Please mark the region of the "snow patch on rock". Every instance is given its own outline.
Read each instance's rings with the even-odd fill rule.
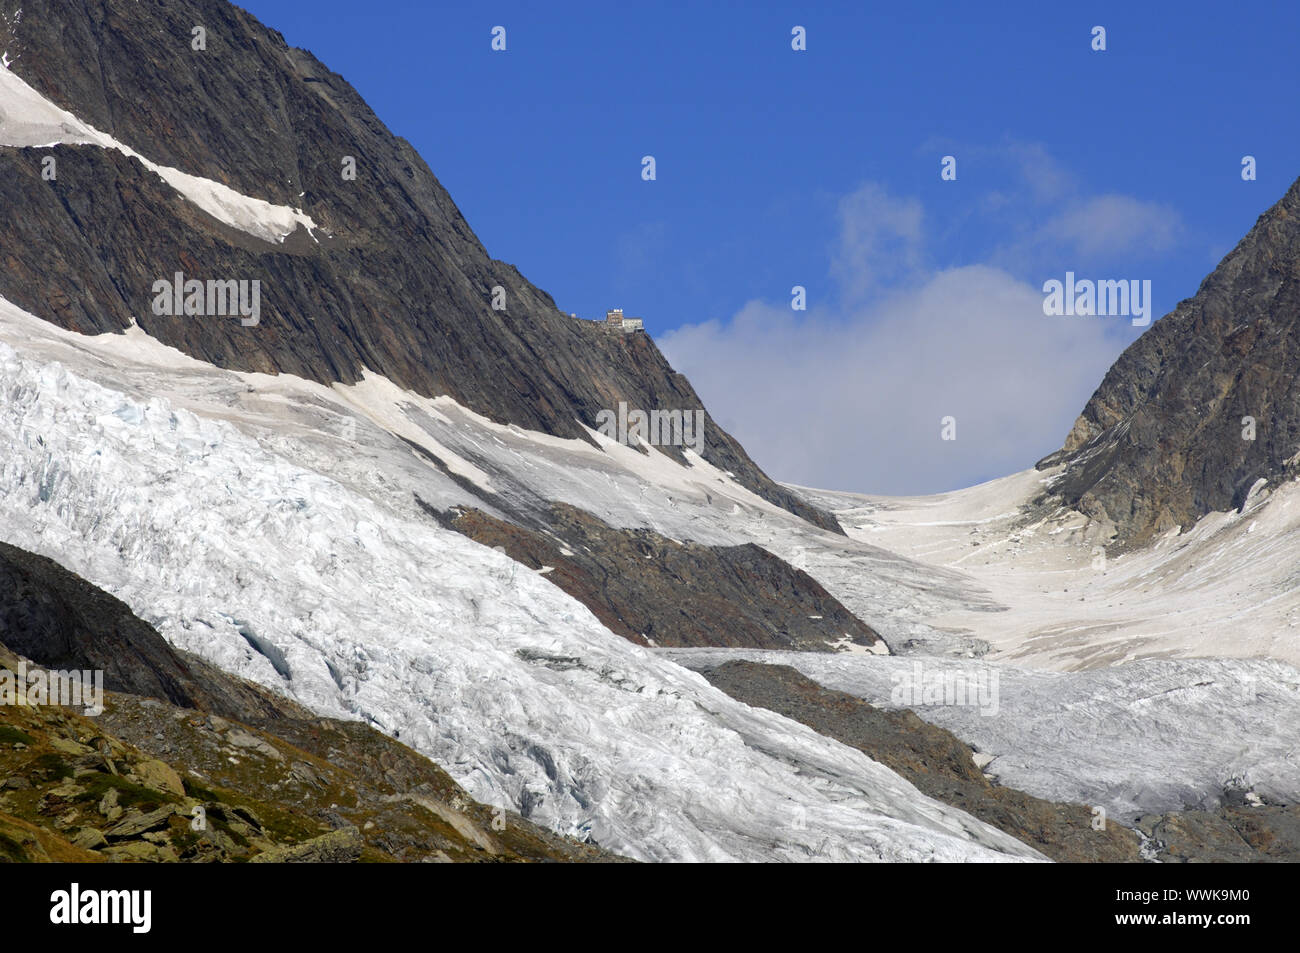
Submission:
[[[274,204],[242,194],[223,184],[155,163],[108,135],[99,131],[48,100],[9,69],[7,61],[0,73],[0,145],[43,148],[59,144],[86,144],[119,151],[138,160],[191,202],[221,222],[268,242],[281,243],[301,225],[310,233],[317,227],[311,217],[300,210]]]

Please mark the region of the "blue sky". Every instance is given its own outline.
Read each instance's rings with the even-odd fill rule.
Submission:
[[[1071,270],[1082,277],[1150,279],[1156,317],[1194,293],[1201,279],[1300,174],[1299,61],[1300,5],[1179,3],[675,4],[479,3],[248,0],[242,5],[350,81],[391,129],[417,147],[493,256],[511,262],[567,310],[592,318],[614,305],[638,316],[718,417],[777,479],[870,492],[927,492],[957,487],[1023,468],[1057,447],[1112,359],[1141,332],[1122,317],[1051,318],[1041,315],[1042,283]],[[957,440],[940,441],[940,415],[957,417]],[[794,284],[808,290],[807,312],[789,309]],[[1257,157],[1257,181],[1241,180],[1242,156]],[[957,180],[939,179],[944,154],[957,158]],[[491,29],[505,26],[507,51],[491,51]],[[790,49],[795,24],[807,29],[807,51]],[[657,180],[641,180],[643,155],[656,157]],[[1106,51],[1090,49],[1095,25],[1106,27]]]

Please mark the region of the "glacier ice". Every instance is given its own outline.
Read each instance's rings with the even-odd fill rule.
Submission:
[[[997,713],[986,715],[974,704],[906,705],[919,715],[975,747],[989,761],[985,769],[1006,785],[1046,799],[1105,807],[1109,816],[1130,822],[1142,814],[1218,807],[1226,790],[1251,791],[1275,804],[1300,803],[1300,671],[1279,661],[1247,659],[1148,659],[1078,672],[1029,671],[1006,663],[940,658],[887,658],[739,649],[660,649],[656,652],[695,669],[739,658],[791,666],[826,687],[860,697],[879,707],[895,707],[894,687],[918,682],[913,669],[922,668],[920,682],[945,674],[997,685]]]
[[[674,538],[719,544],[756,542],[802,566],[889,640],[966,653],[970,644],[930,625],[946,612],[987,620],[1011,615],[974,574],[891,552],[900,538],[960,553],[972,514],[961,511],[957,536],[934,520],[882,534],[889,550],[866,541],[882,524],[881,502],[845,494],[808,494],[848,514],[849,538],[821,531],[753,495],[701,459],[685,467],[660,454],[552,437],[492,423],[445,398],[423,399],[371,374],[351,387],[219,370],[164,346],[141,331],[86,337],[63,331],[0,300],[0,438],[11,448],[0,469],[6,540],[53,557],[118,596],[174,643],[328,714],[365,719],[435,759],[482,801],[514,807],[542,823],[642,859],[1009,859],[1034,853],[954,809],[938,804],[863,755],[768,712],[740,706],[685,669],[686,655],[645,651],[612,635],[582,606],[534,572],[435,524],[418,504],[527,507],[551,499],[574,503],[615,525],[649,527]],[[1226,787],[1249,788],[1275,801],[1296,797],[1295,669],[1268,661],[1152,660],[1064,675],[995,661],[795,654],[784,660],[824,684],[882,703],[898,666],[996,665],[1001,676],[1001,712],[991,719],[963,709],[919,707],[917,712],[977,747],[1003,782],[1050,799],[1105,805],[1112,817],[1214,803]],[[998,539],[1018,496],[994,487],[977,522]],[[1277,545],[1258,532],[1250,538],[1267,555]],[[444,462],[445,471],[411,449],[413,442]]]
[[[541,823],[645,860],[984,860],[1039,859],[1029,847],[955,809],[928,799],[897,775],[859,753],[779,716],[736,703],[690,672],[610,633],[580,604],[536,574],[406,508],[410,489],[383,488],[402,473],[349,477],[375,489],[373,497],[289,458],[285,447],[325,467],[327,452],[304,449],[291,425],[255,437],[221,415],[234,395],[247,393],[249,376],[210,369],[185,381],[187,359],[124,334],[80,339],[0,303],[4,339],[0,346],[0,439],[7,448],[0,469],[4,538],[53,558],[121,598],[174,644],[290,696],[324,714],[364,719],[435,759],[482,802],[512,806]],[[204,416],[164,396],[168,381],[178,394],[195,387],[218,408]],[[107,351],[145,344],[138,361]],[[250,643],[249,635],[279,653],[280,665]],[[267,411],[263,425],[293,417]]]

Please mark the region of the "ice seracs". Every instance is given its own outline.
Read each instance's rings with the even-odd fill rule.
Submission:
[[[1273,662],[1131,660],[1194,649],[1182,625],[1240,614],[1231,634],[1240,655],[1300,598],[1285,584],[1296,508],[1283,490],[1261,490],[1247,515],[1217,514],[1182,536],[1094,571],[1083,527],[1064,515],[1024,527],[1019,507],[1049,475],[1030,472],[957,494],[904,501],[807,491],[817,504],[833,506],[851,536],[829,534],[762,500],[688,450],[685,465],[650,446],[645,454],[591,430],[592,444],[493,423],[448,399],[416,396],[371,373],[352,386],[218,370],[151,339],[140,329],[85,338],[0,303],[0,521],[8,541],[54,558],[123,599],[175,644],[288,694],[323,713],[363,718],[433,757],[483,802],[515,806],[538,821],[643,859],[999,859],[1034,856],[1025,846],[931,800],[865,756],[778,716],[737,704],[673,661],[619,639],[546,578],[435,524],[422,508],[560,499],[618,526],[646,526],[675,539],[727,544],[753,542],[793,559],[905,655],[897,659],[844,653],[800,657],[790,663],[831,687],[864,692],[878,679],[888,704],[890,665],[998,665],[999,716],[960,706],[917,707],[987,756],[1003,782],[1052,799],[1111,805],[1111,816],[1176,804],[1207,804],[1233,784],[1271,801],[1295,796],[1295,773],[1285,756],[1298,740],[1275,725],[1298,724],[1294,670]],[[1150,588],[1158,610],[1148,619],[1131,600],[1120,615],[1142,638],[1098,622],[1097,600]],[[1112,722],[1131,747],[1088,732],[1092,712]],[[974,653],[975,635],[988,636],[993,662],[925,653]],[[1188,744],[1141,749],[1154,723],[1161,739],[1185,737]],[[1097,668],[1066,677],[1026,667]],[[1253,585],[1267,596],[1248,603],[1234,592]],[[1158,625],[1190,598],[1178,626]],[[1053,737],[1069,738],[1055,754],[1041,749]],[[1246,580],[1231,571],[1245,564],[1261,570]]]
[[[855,695],[881,708],[906,707],[972,745],[1001,783],[1048,800],[1105,807],[1107,815],[1129,823],[1142,814],[1219,806],[1228,791],[1251,792],[1273,804],[1300,803],[1300,764],[1293,755],[1300,746],[1300,670],[1269,660],[1221,659],[1154,659],[1080,672],[1033,671],[1006,663],[938,658],[889,658],[739,649],[670,649],[656,651],[695,669],[739,658],[791,666],[828,688]],[[988,695],[951,696],[944,693],[898,695],[899,686],[946,686],[961,680],[993,692],[996,711],[982,704]]]
[[[282,404],[274,415],[239,410],[251,377],[201,366],[139,333],[86,338],[59,330],[0,301],[0,342],[0,361],[0,524],[10,542],[52,557],[121,598],[173,643],[287,694],[323,713],[364,719],[432,757],[482,802],[512,806],[537,821],[645,860],[1037,860],[1034,850],[954,809],[925,797],[903,779],[860,753],[774,714],[738,704],[694,674],[608,632],[587,609],[540,576],[408,509],[412,492],[434,493],[437,481],[457,485],[424,465],[382,473],[368,494],[326,473],[340,459],[323,430],[296,427],[305,412],[320,421],[327,388],[283,379],[257,378]],[[362,432],[395,459],[412,460],[409,446],[387,432]],[[280,666],[250,642],[248,634],[279,652]],[[389,497],[382,485],[403,482]]]

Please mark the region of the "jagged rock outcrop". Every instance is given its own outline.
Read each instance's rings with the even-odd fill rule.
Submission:
[[[171,0],[124,4],[97,0],[71,5],[58,0],[0,0],[0,10],[24,12],[10,44],[13,71],[50,100],[158,163],[222,183],[244,194],[306,212],[320,227],[272,244],[216,221],[131,157],[91,145],[0,151],[0,295],[63,327],[87,333],[120,330],[134,320],[152,336],[201,360],[237,370],[292,373],[323,382],[356,382],[367,368],[423,395],[445,395],[497,421],[568,437],[585,438],[600,411],[624,402],[643,409],[699,409],[702,403],[687,380],[672,370],[648,334],[609,335],[593,322],[572,320],[512,265],[491,259],[437,179],[409,144],[392,134],[343,79],[226,0]],[[151,312],[153,282],[178,272],[191,278],[261,281],[262,313],[258,327],[243,327],[238,319],[157,316]],[[840,531],[834,519],[767,478],[734,440],[709,418],[703,456],[757,494],[825,528]],[[58,159],[56,181],[41,180],[42,155]],[[191,29],[206,29],[207,50],[191,49]],[[492,310],[492,289],[504,288],[506,310]],[[356,159],[355,181],[342,176],[344,157]]]
[[[360,859],[365,844],[359,830],[353,825],[342,829],[330,832],[296,845],[272,848],[251,859],[252,863],[353,863]]]
[[[846,609],[814,579],[755,544],[724,547],[678,542],[646,529],[618,529],[569,504],[551,504],[543,529],[506,523],[474,508],[437,515],[446,525],[487,546],[498,547],[529,570],[546,572],[546,578],[588,607],[605,626],[637,644],[679,647],[724,646],[822,651],[853,645],[888,652],[878,634]]]
[[[1162,863],[1210,863],[1295,862],[1300,855],[1300,806],[1256,805],[1233,804],[1222,807],[1212,812],[1188,811],[1146,816],[1138,819],[1136,827],[1150,839],[1151,849]]]
[[[1080,510],[1106,528],[1117,548],[1140,545],[1175,527],[1188,528],[1205,513],[1239,508],[1259,479],[1275,483],[1295,476],[1300,445],[1300,243],[1300,184],[1298,180],[1202,283],[1197,293],[1158,321],[1120,356],[1087,404],[1060,451],[1039,462],[1040,470],[1063,463],[1066,469],[1050,489],[1050,498]]]

